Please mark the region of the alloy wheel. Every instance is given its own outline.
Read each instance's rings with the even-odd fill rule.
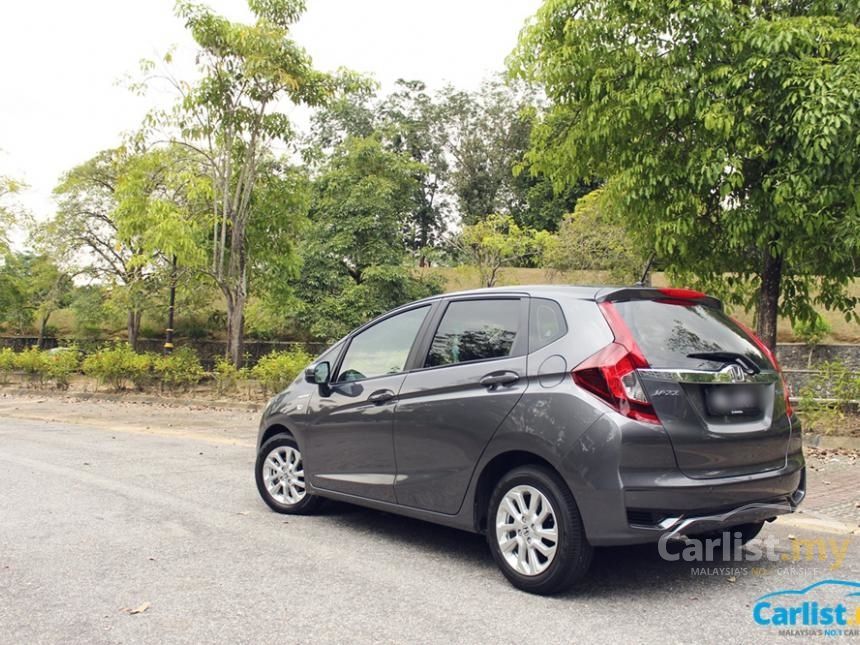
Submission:
[[[544,572],[554,560],[558,544],[558,527],[555,512],[548,498],[535,487],[528,485],[518,485],[507,492],[500,502],[496,517],[496,536],[501,554],[509,566],[519,574],[527,576],[535,576]]]
[[[283,445],[274,448],[267,456],[263,465],[263,478],[266,489],[270,496],[277,502],[290,505],[299,503],[306,496],[306,488],[301,453],[295,448]]]

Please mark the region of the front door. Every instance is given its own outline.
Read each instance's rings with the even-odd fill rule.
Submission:
[[[406,364],[417,334],[430,309],[430,305],[424,305],[384,319],[361,331],[351,338],[339,366],[334,366],[333,382],[311,398],[304,451],[305,464],[313,487],[371,499],[395,502],[393,487],[396,472],[392,438],[394,410],[397,396],[404,381]]]
[[[488,442],[521,397],[526,387],[526,369],[528,302],[525,297],[496,298],[454,300],[448,303],[419,368],[407,375],[398,397],[395,420],[394,440],[397,469],[395,491],[398,504],[449,514],[458,512],[478,460]]]

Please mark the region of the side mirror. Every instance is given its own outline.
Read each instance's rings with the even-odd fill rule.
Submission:
[[[310,366],[305,370],[305,380],[310,383],[320,385],[327,385],[330,377],[330,365],[328,361],[324,361]]]

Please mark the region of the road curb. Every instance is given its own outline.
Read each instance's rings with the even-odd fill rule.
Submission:
[[[37,397],[68,398],[84,401],[133,403],[204,407],[216,409],[228,409],[255,412],[261,411],[266,403],[260,402],[247,402],[190,398],[179,398],[140,394],[122,394],[91,392],[76,392],[49,390],[15,389],[2,389],[0,394],[32,398]]]

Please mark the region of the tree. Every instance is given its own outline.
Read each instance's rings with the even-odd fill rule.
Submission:
[[[211,223],[210,265],[209,272],[225,297],[227,313],[227,354],[238,367],[243,360],[244,314],[249,291],[249,258],[254,252],[249,234],[255,214],[254,195],[261,176],[261,167],[273,142],[290,140],[292,134],[289,119],[277,107],[284,102],[312,106],[322,104],[342,85],[351,83],[351,75],[341,79],[314,70],[307,54],[289,38],[289,29],[305,8],[303,0],[249,0],[248,4],[256,19],[254,24],[234,23],[214,13],[205,6],[184,2],[177,3],[177,13],[185,22],[199,48],[197,59],[201,79],[193,85],[173,80],[174,87],[181,93],[181,100],[169,123],[177,129],[174,141],[196,152],[212,183],[212,210],[216,216]]]
[[[599,188],[578,200],[575,211],[564,218],[557,234],[549,242],[543,256],[543,266],[559,271],[588,270],[608,271],[613,280],[622,283],[633,283],[641,277],[648,258],[641,252],[642,247],[625,228],[604,188]]]
[[[20,182],[10,177],[0,176],[0,253],[6,253],[9,249],[9,243],[8,234],[17,224],[21,224],[23,213],[19,205],[13,201],[15,195],[19,193],[25,186]]]
[[[543,107],[538,97],[520,84],[505,84],[495,79],[484,83],[476,93],[448,88],[441,93],[439,113],[446,129],[446,148],[452,158],[449,190],[456,196],[462,221],[466,224],[471,224],[490,214],[510,214],[519,226],[555,232],[562,217],[573,210],[578,198],[598,186],[592,179],[556,186],[533,167],[532,172],[523,172],[523,162],[529,147],[532,128]]]
[[[54,192],[58,205],[55,216],[39,228],[36,234],[36,245],[71,272],[115,288],[114,296],[123,300],[126,313],[126,327],[129,343],[135,347],[143,311],[151,296],[149,279],[154,270],[139,238],[132,236],[124,237],[118,234],[116,216],[116,191],[121,176],[129,162],[129,155],[123,149],[104,150],[91,159],[66,173]]]
[[[327,339],[338,337],[357,325],[400,304],[438,292],[438,285],[413,276],[408,246],[402,232],[415,209],[415,202],[418,198],[417,178],[423,170],[409,155],[386,150],[378,136],[367,138],[349,138],[336,149],[328,164],[314,183],[310,226],[303,242],[304,262],[300,279],[294,288],[303,305],[301,318],[315,337]]]
[[[18,334],[25,334],[36,316],[38,335],[38,347],[42,347],[50,318],[54,311],[67,305],[72,288],[72,278],[62,271],[48,256],[29,253],[15,253],[9,252],[4,256],[0,271],[0,318],[10,323]]]
[[[856,318],[857,299],[845,291],[860,258],[860,199],[858,195],[860,120],[860,33],[857,4],[823,0],[678,3],[670,0],[636,3],[620,0],[548,0],[524,32],[511,64],[513,73],[543,88],[551,104],[533,135],[529,163],[561,185],[594,176],[614,178],[627,223],[651,244],[672,274],[695,276],[700,282],[723,293],[734,304],[752,305],[744,299],[754,288],[758,334],[773,348],[778,314],[807,321],[815,315],[814,304],[839,310]]]
[[[413,166],[415,195],[411,200],[412,210],[403,223],[403,238],[420,266],[426,266],[428,250],[439,246],[451,213],[450,199],[446,192],[449,175],[449,161],[447,151],[446,113],[443,105],[427,92],[425,84],[420,81],[398,79],[394,93],[382,98],[375,97],[370,88],[340,96],[313,116],[310,143],[305,152],[306,159],[312,162],[322,163],[350,138],[357,139],[376,137],[386,150],[407,155],[417,163]]]
[[[482,286],[491,287],[495,286],[500,270],[505,266],[513,266],[540,255],[550,236],[546,231],[518,227],[512,216],[492,214],[474,224],[464,227],[454,243],[456,248],[469,262],[478,268]]]

